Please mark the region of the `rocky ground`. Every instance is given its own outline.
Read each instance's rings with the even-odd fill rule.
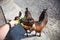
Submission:
[[[48,13],[48,23],[45,28],[43,30],[41,34],[42,34],[41,37],[26,37],[26,38],[23,38],[19,40],[60,40],[60,5],[59,5],[60,4],[60,0],[14,0],[14,3],[13,2],[8,4],[10,4],[2,5],[5,14],[7,19],[14,19],[15,16],[19,14],[17,14],[18,13],[18,11],[22,11],[22,14],[23,14],[22,16],[24,15],[25,8],[28,7],[29,8],[29,10],[31,12],[32,15],[33,16],[34,20],[38,20],[38,18],[44,8],[48,8],[47,13]],[[9,13],[9,16],[8,16],[8,13]],[[6,8],[8,7],[9,9]],[[6,5],[8,5],[7,7]],[[15,13],[14,15],[13,13]],[[20,9],[22,9],[20,10]],[[13,4],[12,4],[13,3]],[[13,5],[13,6],[12,6]],[[18,6],[17,6],[18,5]],[[6,6],[6,7],[5,7]],[[15,6],[16,6],[16,7]]]

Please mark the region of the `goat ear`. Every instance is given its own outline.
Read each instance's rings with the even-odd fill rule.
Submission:
[[[20,18],[22,14],[20,10],[19,15]]]

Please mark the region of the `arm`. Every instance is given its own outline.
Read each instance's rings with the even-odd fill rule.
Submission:
[[[9,26],[10,25],[6,24],[0,27],[0,40],[3,40],[6,36],[9,30]],[[15,21],[10,21],[12,22],[8,22],[11,24],[11,28],[13,28],[15,24]]]

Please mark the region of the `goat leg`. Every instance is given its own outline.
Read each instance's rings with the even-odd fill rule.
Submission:
[[[41,37],[41,33],[39,33],[38,37]]]
[[[25,32],[26,30],[26,37],[28,37],[28,33],[26,29]]]

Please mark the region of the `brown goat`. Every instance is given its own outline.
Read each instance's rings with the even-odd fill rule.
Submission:
[[[39,21],[35,21],[31,30],[30,31],[31,33],[34,29],[36,31],[35,36],[37,32],[40,33],[39,37],[40,35],[41,37],[41,33],[42,31],[46,25],[48,21],[48,16],[46,12],[47,9],[45,9],[41,12],[43,13],[39,16]]]
[[[28,37],[28,33],[27,30],[31,30],[30,29],[32,26],[34,22],[34,20],[31,15],[30,11],[29,11],[27,7],[26,9],[24,18],[27,18],[24,20],[22,19],[20,20],[22,24],[23,22],[24,27],[23,27],[25,30],[27,34]]]

